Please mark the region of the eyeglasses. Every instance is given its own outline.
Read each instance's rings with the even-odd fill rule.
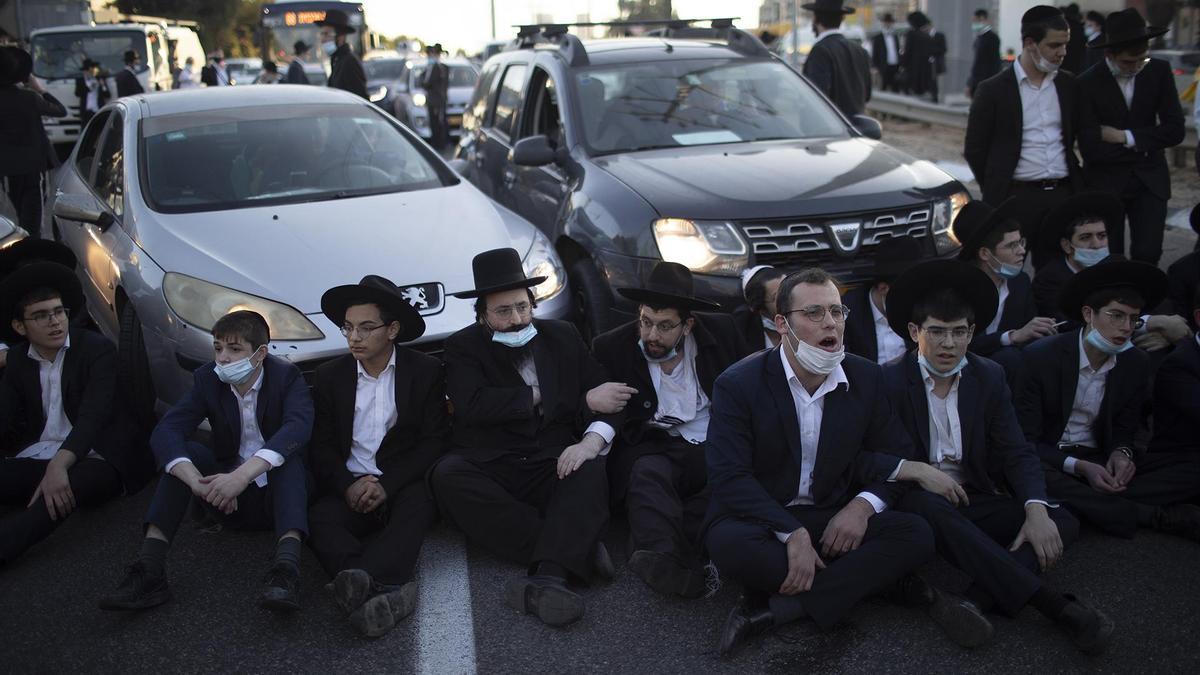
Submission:
[[[926,328],[920,328],[933,340],[939,343],[944,342],[948,336],[954,343],[958,344],[969,342],[973,335],[973,327],[958,327],[949,329],[942,327],[930,327]]]
[[[650,321],[643,317],[639,319],[639,326],[644,331],[649,332],[653,329],[657,329],[659,334],[665,334],[670,332],[682,325],[682,322],[670,323],[665,321],[656,323]]]
[[[24,317],[23,321],[33,323],[40,327],[48,327],[55,320],[61,322],[66,320],[69,314],[69,310],[65,307],[59,306],[52,310],[36,312],[28,317]]]
[[[378,329],[386,327],[388,324],[379,324],[377,325],[366,324],[355,327],[348,325],[343,325],[340,329],[341,334],[348,338],[356,336],[365,340],[372,333]]]
[[[486,310],[498,318],[503,318],[512,314],[515,312],[518,317],[524,317],[529,315],[533,307],[529,302],[524,302],[511,305],[506,305]]]
[[[1102,313],[1107,316],[1110,324],[1116,327],[1123,327],[1128,321],[1134,331],[1141,328],[1145,325],[1145,321],[1139,316],[1135,314],[1129,314],[1116,310],[1104,310]]]
[[[1005,249],[1012,252],[1016,252],[1018,249],[1025,250],[1027,243],[1027,239],[1023,237],[1015,241],[996,247],[999,249]]]
[[[790,310],[787,314],[796,313],[800,313],[807,319],[815,323],[823,321],[827,313],[832,317],[835,322],[840,323],[844,322],[849,315],[850,310],[847,306],[838,304],[827,307],[817,305],[813,305],[794,310]]]

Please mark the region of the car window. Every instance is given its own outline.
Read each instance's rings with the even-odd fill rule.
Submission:
[[[83,59],[89,58],[99,63],[101,71],[112,74],[124,69],[123,55],[128,49],[139,53],[143,67],[149,65],[146,34],[140,31],[91,30],[87,31],[43,34],[32,38],[33,73],[43,79],[59,79],[78,77]]]
[[[123,214],[124,179],[123,168],[123,119],[120,114],[112,114],[100,148],[96,158],[96,170],[92,185],[101,200],[106,203],[116,217],[120,218]]]
[[[472,103],[468,113],[475,121],[483,120],[489,103],[492,86],[495,76],[499,69],[497,64],[493,63],[485,68],[476,85],[472,98]]]
[[[549,139],[552,147],[559,147],[564,141],[558,103],[557,91],[553,80],[546,71],[540,68],[535,68],[531,77],[525,112],[522,116],[520,137],[543,135]]]
[[[507,68],[502,79],[496,105],[492,126],[497,131],[507,137],[511,135],[513,128],[513,123],[520,103],[526,68],[525,64],[514,64]]]
[[[473,87],[476,83],[477,73],[472,66],[459,64],[448,64],[448,87],[452,88],[459,87]],[[411,81],[414,85],[419,87],[419,84],[424,76],[426,65],[422,64],[414,67],[412,71]]]
[[[396,59],[372,59],[364,62],[363,65],[368,79],[376,80],[380,79],[389,80],[401,80],[404,76],[407,65],[407,61]]]
[[[102,132],[109,117],[112,113],[108,111],[104,111],[91,118],[80,140],[75,162],[80,176],[85,182],[90,179],[100,137]]]

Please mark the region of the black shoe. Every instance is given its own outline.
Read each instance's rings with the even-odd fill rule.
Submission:
[[[1058,623],[1068,634],[1079,650],[1087,654],[1099,654],[1106,649],[1114,628],[1112,620],[1103,613],[1086,605],[1070,594],[1063,595],[1069,602],[1058,619]]]
[[[1155,529],[1163,532],[1180,536],[1200,542],[1200,507],[1192,504],[1177,504],[1170,506],[1163,507],[1156,512],[1154,525]]]
[[[152,574],[141,560],[126,567],[126,575],[116,590],[112,593],[101,598],[98,606],[105,610],[141,610],[161,605],[172,598],[165,576]]]
[[[774,618],[766,604],[760,601],[755,601],[743,594],[728,617],[723,627],[718,646],[718,654],[722,657],[729,656],[752,638],[768,631],[774,626]]]
[[[593,574],[597,580],[607,582],[612,581],[615,577],[615,571],[613,563],[605,544],[598,540],[593,550],[592,563]]]
[[[260,598],[260,605],[264,608],[279,612],[293,612],[300,609],[299,598],[299,574],[291,565],[276,564],[266,573],[263,592]]]
[[[647,550],[634,551],[629,561],[629,568],[651,588],[661,594],[671,596],[678,596],[691,599],[701,597],[706,589],[706,577],[703,570],[691,569],[682,565],[668,554]]]
[[[332,581],[326,587],[332,594],[335,602],[345,615],[349,615],[363,605],[371,596],[378,594],[373,591],[374,582],[366,571],[359,569],[347,569],[338,573]]]
[[[882,594],[886,601],[904,607],[914,607],[927,608],[931,607],[936,599],[935,591],[920,575],[913,573],[904,576]]]
[[[992,639],[994,632],[993,626],[976,605],[968,599],[932,588],[934,600],[928,609],[930,616],[949,638],[959,646],[967,648],[974,648],[985,644]]]
[[[506,602],[513,608],[521,612],[536,615],[543,623],[553,626],[565,626],[578,620],[583,616],[585,608],[583,598],[568,588],[563,580],[556,577],[532,575],[508,580],[504,586]]]
[[[349,615],[349,621],[359,632],[368,637],[378,637],[387,633],[401,620],[414,612],[417,600],[417,585],[412,581],[395,590],[376,595],[367,600]]]

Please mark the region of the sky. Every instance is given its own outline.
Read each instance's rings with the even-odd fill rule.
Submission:
[[[373,30],[389,36],[404,34],[417,37],[427,42],[439,42],[450,52],[463,47],[469,54],[478,51],[491,37],[490,0],[364,0],[367,21]],[[590,13],[593,21],[614,20],[617,12],[617,0],[495,0],[497,40],[516,36],[512,24],[530,23],[538,13],[550,14],[556,22],[575,22],[580,14]],[[741,16],[736,25],[745,28],[756,27],[760,0],[674,0],[674,11],[680,18]]]

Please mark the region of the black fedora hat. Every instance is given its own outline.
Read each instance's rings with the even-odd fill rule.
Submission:
[[[874,265],[871,271],[871,277],[876,281],[889,281],[897,277],[918,263],[922,257],[922,250],[920,241],[909,235],[897,237],[891,237],[883,240],[876,246]]]
[[[502,248],[486,251],[475,256],[472,261],[473,274],[475,289],[452,293],[454,297],[467,299],[480,297],[492,293],[519,288],[529,288],[540,284],[546,280],[546,276],[526,277],[520,257],[516,250],[511,248]]]
[[[321,308],[326,317],[337,326],[341,327],[344,323],[346,310],[351,306],[370,303],[378,305],[382,309],[394,315],[401,324],[401,329],[395,342],[408,342],[418,338],[425,333],[426,325],[419,313],[403,296],[400,288],[384,277],[376,275],[368,275],[363,277],[358,284],[344,285],[329,289],[321,296]]]
[[[18,241],[4,249],[0,249],[0,280],[4,279],[15,270],[25,265],[40,261],[57,263],[73,271],[77,264],[77,258],[70,248],[56,241],[30,237]]]
[[[958,257],[962,260],[973,260],[977,251],[981,248],[983,240],[999,226],[1010,220],[1015,220],[1015,206],[1017,201],[1015,197],[1006,200],[994,209],[981,201],[970,201],[960,210],[953,223],[951,228],[955,238],[960,242],[962,249]]]
[[[914,306],[932,292],[948,289],[954,290],[973,308],[976,326],[986,326],[990,324],[998,311],[999,295],[995,285],[984,272],[974,265],[955,260],[931,260],[916,265],[902,274],[892,283],[886,299],[886,312],[889,325],[896,334],[909,341],[908,325],[911,319]]]
[[[72,314],[79,311],[85,306],[85,300],[80,282],[72,269],[53,262],[39,261],[22,266],[14,271],[0,283],[0,338],[8,342],[16,342],[23,338],[13,330],[11,323],[15,316],[16,304],[30,292],[41,287],[48,287],[57,290],[61,296],[63,304]]]
[[[716,310],[720,308],[718,304],[695,297],[693,279],[690,269],[678,263],[661,261],[654,266],[644,288],[618,288],[617,291],[621,296],[639,303],[654,306],[676,307],[681,309],[702,311],[707,310]]]
[[[1040,231],[1046,240],[1042,242],[1043,246],[1051,246],[1057,251],[1059,238],[1070,238],[1069,226],[1075,221],[1084,217],[1102,219],[1108,231],[1124,227],[1125,213],[1121,200],[1111,193],[1094,191],[1076,194],[1068,198],[1049,210],[1043,218]]]
[[[906,18],[908,24],[914,29],[919,29],[924,26],[930,24],[931,22],[927,15],[920,11],[915,11],[908,14]]]
[[[1082,321],[1082,308],[1088,296],[1096,291],[1109,288],[1131,287],[1137,290],[1145,302],[1145,306],[1139,309],[1147,313],[1161,303],[1166,294],[1168,279],[1166,273],[1154,266],[1140,261],[1130,261],[1119,255],[1112,255],[1100,262],[1075,273],[1062,288],[1059,297],[1059,308],[1067,318]]]
[[[343,11],[335,9],[327,10],[324,19],[314,22],[315,25],[334,28],[340,34],[348,34],[355,33],[356,29],[350,25],[348,15]]]
[[[814,12],[839,12],[846,15],[854,14],[857,10],[853,7],[845,7],[842,0],[817,0],[814,2],[805,4],[800,7],[804,10]]]
[[[1148,26],[1141,14],[1136,8],[1131,7],[1116,12],[1110,13],[1105,22],[1104,33],[1095,40],[1089,43],[1087,47],[1095,49],[1115,47],[1149,40],[1168,33],[1169,28]]]

